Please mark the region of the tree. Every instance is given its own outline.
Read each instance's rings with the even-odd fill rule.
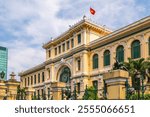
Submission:
[[[26,95],[25,88],[21,89],[19,85],[17,89],[17,94],[16,99],[19,100],[25,100]]]
[[[137,74],[141,74],[140,75],[144,80],[146,77],[150,78],[150,75],[148,71],[150,68],[150,60],[149,62],[150,59],[145,60],[144,58],[141,58],[137,60],[134,60],[130,58],[128,58],[128,62],[124,62],[123,64],[124,70],[128,71],[130,76],[131,76],[132,80],[132,85],[136,90],[137,88],[138,83],[140,86],[140,82],[135,78]]]
[[[32,100],[38,100],[38,97],[36,95],[32,95]]]
[[[98,96],[97,93],[98,91],[93,87],[86,87],[85,92],[82,98],[84,100],[98,100]]]
[[[132,95],[131,95],[129,99],[130,100],[138,100],[138,95],[136,94]],[[144,100],[150,100],[150,94],[145,94],[144,96]],[[139,96],[142,98],[142,95]]]

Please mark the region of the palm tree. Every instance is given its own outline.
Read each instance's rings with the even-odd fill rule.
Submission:
[[[17,95],[16,99],[19,100],[25,100],[25,94],[26,96],[25,88],[21,89],[20,86],[18,86],[17,91]]]
[[[149,70],[150,68],[150,59],[145,60],[144,58],[141,58],[137,60],[134,60],[130,58],[128,58],[128,62],[124,62],[123,64],[124,70],[128,71],[130,76],[131,76],[132,80],[132,87],[136,88],[134,89],[139,91],[140,89],[140,78],[138,79],[136,78],[138,74],[142,79],[143,81],[146,77],[150,78]]]
[[[84,100],[98,100],[98,93],[97,89],[94,88],[96,87],[90,86],[92,87],[88,87],[86,86],[85,92],[82,98]]]

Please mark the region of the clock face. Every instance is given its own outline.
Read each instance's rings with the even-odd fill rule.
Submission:
[[[67,83],[69,81],[70,77],[70,71],[68,67],[67,67],[63,69],[60,75],[60,81],[63,82]]]

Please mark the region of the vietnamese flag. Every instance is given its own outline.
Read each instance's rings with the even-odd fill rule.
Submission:
[[[90,8],[90,12],[93,16],[96,12],[93,8]]]

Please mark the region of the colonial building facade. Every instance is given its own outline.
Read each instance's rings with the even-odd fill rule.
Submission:
[[[95,86],[98,90],[98,96],[101,97],[103,92],[103,74],[111,71],[116,57],[120,63],[121,62],[127,61],[128,58],[136,59],[141,58],[146,58],[150,57],[150,17],[147,17],[115,31],[111,31],[104,26],[100,26],[91,21],[84,17],[81,21],[76,24],[72,26],[65,32],[56,38],[51,40],[42,46],[46,52],[46,60],[41,64],[23,72],[19,73],[21,81],[21,87],[23,88],[34,89],[34,95],[39,95],[48,94],[54,99],[61,99],[62,90],[66,87],[70,87],[71,92],[73,92],[75,87],[77,91],[77,95],[78,99],[81,99],[84,93],[86,86]],[[150,79],[146,79],[146,83],[150,83]]]

